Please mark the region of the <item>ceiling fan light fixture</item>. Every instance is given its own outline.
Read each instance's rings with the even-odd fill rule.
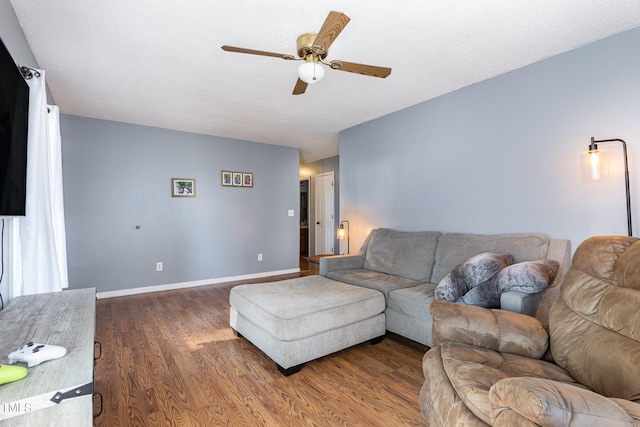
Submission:
[[[315,58],[310,58],[301,64],[298,69],[298,77],[304,82],[308,84],[313,84],[323,79],[325,72],[324,66],[319,63]]]
[[[337,60],[324,62],[328,54],[328,49],[350,20],[348,16],[341,12],[331,11],[317,33],[313,32],[303,34],[298,37],[296,43],[298,58],[292,55],[225,45],[221,47],[224,51],[280,58],[286,60],[298,60],[305,61],[298,67],[298,77],[291,95],[301,95],[305,92],[309,84],[313,84],[323,79],[326,69],[325,65],[334,70],[342,71],[380,78],[385,78],[390,75],[392,68],[367,65]]]

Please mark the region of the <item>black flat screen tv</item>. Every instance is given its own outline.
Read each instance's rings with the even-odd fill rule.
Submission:
[[[29,103],[29,87],[24,79],[18,66],[12,58],[3,41],[0,38],[0,216],[24,216],[26,212],[27,143]]]

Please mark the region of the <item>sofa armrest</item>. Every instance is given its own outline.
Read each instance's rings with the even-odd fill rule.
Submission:
[[[515,377],[500,380],[490,388],[489,397],[491,404],[491,419],[494,426],[511,426],[517,418],[521,417],[538,425],[574,425],[578,426],[589,425],[609,426],[616,425],[637,425],[640,404],[618,399],[610,399],[592,391],[569,384],[542,378],[526,377]]]
[[[432,317],[432,346],[434,347],[445,341],[456,341],[501,352],[510,353],[532,358],[540,359],[545,353],[548,347],[548,333],[541,323],[537,319],[523,314],[500,310],[447,302],[434,299],[429,306]]]
[[[536,311],[544,293],[544,291],[536,293],[526,293],[518,291],[508,291],[501,294],[500,299],[500,303],[501,309],[513,312],[524,314],[535,317]]]
[[[320,275],[326,276],[327,273],[338,270],[355,269],[363,268],[365,258],[364,254],[357,254],[353,255],[343,255],[326,257],[320,258]]]

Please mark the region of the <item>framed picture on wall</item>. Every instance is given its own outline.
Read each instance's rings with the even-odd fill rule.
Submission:
[[[232,174],[233,186],[242,186],[243,184],[243,174],[240,172],[233,172]]]
[[[222,171],[221,174],[221,184],[224,186],[233,186],[233,172],[229,171]]]
[[[176,178],[172,178],[172,197],[195,197],[196,185],[195,179]]]
[[[243,176],[243,187],[253,187],[253,173],[244,173],[242,174]]]

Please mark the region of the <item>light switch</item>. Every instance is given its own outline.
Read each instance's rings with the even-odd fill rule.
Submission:
[[[288,210],[288,215],[289,217],[293,217],[295,214],[293,209],[289,209],[291,210]]]

